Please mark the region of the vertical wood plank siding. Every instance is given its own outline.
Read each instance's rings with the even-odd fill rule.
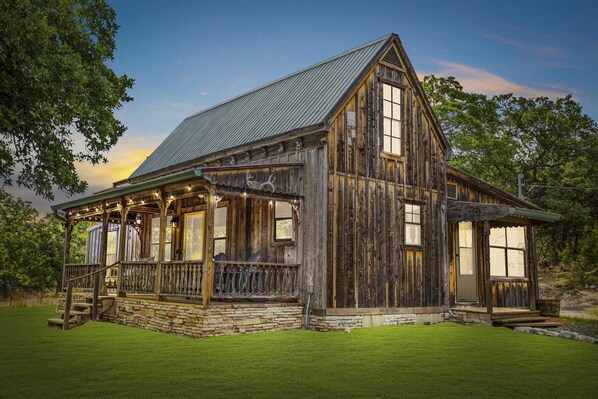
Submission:
[[[446,235],[442,230],[446,219],[445,210],[444,182],[446,177],[442,146],[438,141],[416,95],[403,72],[381,64],[371,73],[346,102],[332,123],[328,139],[330,156],[328,160],[328,239],[327,262],[328,290],[327,303],[329,307],[385,307],[408,306],[440,306],[445,298],[443,278],[446,255]],[[382,115],[383,104],[382,81],[396,84],[404,90],[402,123],[403,155],[399,157],[383,154]],[[422,245],[418,247],[405,247],[404,242],[404,202],[412,202],[421,206]],[[347,113],[355,113],[355,127],[348,123]]]

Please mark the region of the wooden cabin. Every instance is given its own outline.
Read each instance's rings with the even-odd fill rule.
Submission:
[[[306,327],[322,330],[408,323],[441,322],[463,308],[489,315],[508,307],[533,312],[537,295],[537,276],[533,225],[559,218],[449,165],[450,148],[397,35],[390,34],[187,117],[126,181],[118,182],[111,189],[52,207],[67,225],[63,278],[67,307],[72,306],[74,296],[90,291],[110,302],[97,317],[124,324],[194,336]],[[97,221],[101,235],[96,244],[100,261],[84,265],[69,264],[69,245],[72,226],[82,220]],[[118,248],[131,248],[108,260],[108,233],[112,224],[136,234],[118,234]],[[100,296],[105,291],[103,274],[108,266],[117,271],[116,297]]]

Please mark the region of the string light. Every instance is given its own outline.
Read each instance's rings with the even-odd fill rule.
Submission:
[[[188,191],[191,191],[192,187],[190,183],[188,186]]]

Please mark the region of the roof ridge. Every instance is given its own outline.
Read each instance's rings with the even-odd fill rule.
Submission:
[[[191,114],[185,117],[184,120],[191,118],[218,107],[233,101],[267,87],[320,66],[365,48],[389,39],[396,34],[390,33],[378,38],[334,56],[289,74],[270,82],[262,85],[233,97],[211,106]]]

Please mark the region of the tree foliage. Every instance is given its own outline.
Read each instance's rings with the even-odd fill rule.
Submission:
[[[526,199],[545,209],[563,215],[563,221],[539,229],[540,254],[543,261],[553,263],[562,260],[569,262],[583,262],[582,257],[589,253],[587,249],[598,247],[598,237],[594,232],[598,227],[598,127],[594,120],[582,112],[582,107],[570,95],[552,100],[545,97],[531,98],[517,97],[512,94],[490,96],[466,92],[455,78],[444,78],[431,75],[424,78],[423,86],[442,127],[454,150],[452,164],[512,193],[517,194],[517,176],[523,173],[526,184],[524,190]]]
[[[51,214],[39,220],[37,211],[29,203],[13,197],[4,191],[0,189],[0,296],[5,297],[11,297],[16,291],[37,292],[55,288],[61,273],[63,256],[64,225]],[[71,245],[71,262],[83,262],[85,257],[85,233],[88,223],[79,223],[74,230]]]
[[[42,197],[53,199],[53,188],[57,187],[70,194],[83,192],[88,184],[80,179],[74,167],[74,161],[97,163],[105,161],[104,153],[115,145],[126,129],[115,117],[113,111],[132,99],[127,93],[134,82],[125,75],[119,76],[107,66],[113,60],[115,48],[114,38],[118,28],[113,10],[102,0],[0,0],[0,112],[0,179],[10,185],[16,175],[16,183],[33,190]]]

